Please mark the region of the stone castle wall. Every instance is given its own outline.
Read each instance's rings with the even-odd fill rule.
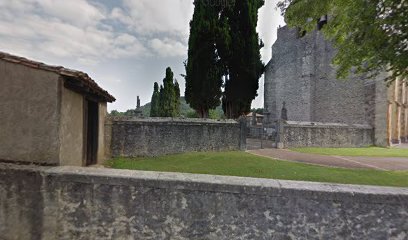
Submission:
[[[255,239],[406,239],[408,235],[408,190],[404,188],[392,188],[296,182],[288,181],[188,174],[147,172],[73,167],[43,167],[0,164],[0,238],[4,240],[19,239],[80,239]]]
[[[298,41],[297,35],[297,31],[283,31],[282,28],[278,30],[278,38],[273,47],[273,58],[266,67],[265,78],[265,106],[271,114],[269,117],[272,121],[280,118],[280,113],[284,100],[288,110],[289,119],[295,121],[311,121],[311,84],[310,77],[311,71],[307,66],[311,60],[309,56],[304,56],[306,46],[305,42]]]
[[[108,120],[105,127],[106,131],[105,135],[107,144],[106,154],[109,156],[118,157],[155,156],[187,152],[206,151],[221,151],[242,150],[246,150],[246,122],[244,118],[241,122],[230,120],[218,120],[182,119],[160,118],[125,118],[118,117]]]
[[[285,101],[288,112],[288,120],[293,121],[320,122],[354,124],[373,124],[373,115],[367,114],[367,104],[371,104],[369,95],[373,95],[375,81],[366,81],[362,77],[352,76],[345,80],[336,80],[336,69],[331,63],[336,52],[331,43],[325,40],[322,32],[316,31],[299,38],[298,30],[284,27],[278,30],[278,38],[273,47],[273,57],[266,69],[265,78],[265,106],[271,114],[269,122],[280,119],[280,112]]]

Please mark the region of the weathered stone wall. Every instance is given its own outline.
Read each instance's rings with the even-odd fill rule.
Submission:
[[[160,118],[125,118],[117,117],[112,119],[108,119],[106,125],[107,137],[106,142],[111,142],[105,146],[110,146],[106,153],[110,152],[113,157],[122,156],[126,157],[143,156],[155,156],[178,153],[198,151],[246,150],[246,123],[244,118],[240,123],[232,120],[218,120],[182,119]]]
[[[273,57],[266,67],[265,78],[265,106],[270,113],[269,123],[281,118],[281,111],[284,101],[288,112],[288,120],[295,121],[338,123],[355,124],[370,124],[374,122],[366,112],[372,103],[367,101],[367,95],[373,91],[373,82],[368,83],[363,77],[354,75],[345,80],[336,80],[336,68],[331,63],[336,52],[331,43],[325,40],[322,32],[315,31],[300,37],[297,29],[290,29],[286,26],[278,29],[278,37],[273,47]]]
[[[163,173],[68,167],[59,167],[51,168],[0,164],[0,235],[3,240],[20,239],[156,239],[309,239],[398,239],[402,240],[408,238],[408,189],[326,184],[217,176],[168,173]]]
[[[311,68],[312,63],[313,46],[308,43],[313,36],[311,35],[299,40],[297,31],[288,29],[285,27],[278,29],[278,38],[273,47],[273,57],[266,67],[265,78],[265,106],[271,114],[269,118],[273,121],[280,118],[283,103],[285,100],[289,119],[295,121],[311,121],[312,117],[311,115],[312,99],[311,93],[312,89],[312,84],[311,77],[313,73]]]
[[[60,131],[60,151],[59,155],[60,159],[60,165],[71,166],[83,166],[84,151],[84,147],[86,147],[86,143],[84,143],[84,99],[82,95],[62,87],[61,90],[61,106]]]
[[[60,97],[59,90],[61,87],[61,83],[57,74],[41,70],[35,69],[29,67],[0,60],[0,160],[41,163],[44,164],[58,164],[60,143],[59,138],[60,108]]]
[[[334,124],[310,123],[292,122],[288,122],[281,127],[279,133],[279,138],[280,146],[285,148],[298,147],[357,147],[370,146],[374,144],[374,129],[368,125],[356,125]]]

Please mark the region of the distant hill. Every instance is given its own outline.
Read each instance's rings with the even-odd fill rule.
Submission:
[[[186,102],[185,97],[180,97],[180,113],[182,117],[196,118],[197,116],[195,112]],[[210,111],[210,117],[213,118],[218,119],[223,118],[224,115],[221,105],[214,110]],[[151,103],[150,102],[140,107],[143,114],[143,116],[148,117],[150,116]],[[131,116],[134,110],[135,109],[131,109],[126,112],[121,112],[113,111],[112,110],[111,115],[122,116]]]

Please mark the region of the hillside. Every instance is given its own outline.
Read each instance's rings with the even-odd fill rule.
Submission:
[[[184,97],[180,97],[180,112],[181,116],[192,118],[193,118],[197,117],[195,112],[186,102]],[[224,118],[222,117],[224,116],[221,105],[214,110],[210,111],[210,117],[216,119],[220,118]],[[150,102],[140,107],[143,113],[143,116],[147,116],[146,117],[150,116],[150,112],[151,104]],[[134,109],[131,109],[126,112],[122,112],[112,111],[111,114],[121,116],[119,115],[131,116]]]

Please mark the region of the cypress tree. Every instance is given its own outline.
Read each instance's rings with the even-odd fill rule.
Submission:
[[[174,108],[175,116],[180,116],[180,89],[179,85],[177,81],[175,81],[174,88],[175,95],[174,102]]]
[[[159,117],[159,101],[160,99],[159,86],[157,82],[155,82],[154,85],[154,89],[151,101],[151,106],[150,117]]]
[[[226,27],[224,27],[224,44],[220,45],[222,47],[219,52],[227,69],[226,74],[225,91],[223,97],[223,108],[225,115],[229,118],[236,118],[250,111],[251,103],[257,95],[257,91],[259,87],[259,79],[264,71],[264,65],[261,60],[260,49],[264,46],[256,31],[258,16],[258,9],[264,5],[264,0],[239,0],[232,1],[228,8],[224,9],[224,20]]]
[[[178,83],[174,81],[174,74],[169,66],[166,70],[166,75],[163,81],[163,85],[160,86],[160,90],[158,96],[159,101],[158,106],[158,116],[163,117],[175,117],[179,116],[180,112],[180,89]]]
[[[174,75],[170,67],[169,69],[169,66],[166,70],[166,75],[163,81],[163,100],[162,98],[163,108],[162,117],[173,117],[175,116],[174,105],[175,94],[173,81],[173,77]]]
[[[186,82],[185,98],[187,103],[194,109],[201,118],[209,118],[209,109],[214,109],[219,106],[222,93],[221,89],[223,81],[222,80],[223,73],[220,59],[217,52],[216,45],[216,40],[219,29],[219,15],[222,4],[216,3],[220,0],[210,0],[206,1],[200,0],[194,0],[195,7],[192,21],[190,23],[190,34],[189,41],[188,58],[185,64],[186,72],[185,78]]]
[[[163,99],[164,100],[163,96],[164,92],[164,89],[162,85],[160,85],[159,95],[158,112],[157,112],[159,117],[163,117],[164,115],[164,103]]]

